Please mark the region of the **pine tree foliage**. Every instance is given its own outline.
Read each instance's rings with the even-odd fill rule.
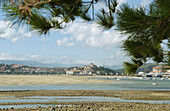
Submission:
[[[161,45],[163,44],[163,41],[167,41],[166,44],[167,48],[168,47],[170,38],[170,34],[169,30],[170,30],[169,24],[170,18],[170,1],[168,0],[155,0],[151,5],[150,3],[149,7],[132,8],[128,5],[126,4],[121,6],[121,8],[117,13],[117,26],[118,30],[122,31],[124,35],[125,34],[129,36],[128,37],[123,43],[122,48],[127,54],[128,55],[132,57],[132,63],[123,62],[127,70],[127,72],[131,73],[135,73],[137,69],[138,68],[144,63],[151,59],[156,62],[159,63],[161,62],[170,64],[169,63],[170,53],[170,51],[165,51]],[[139,62],[133,62],[135,61],[133,60],[137,61]]]
[[[99,13],[98,15],[97,13],[96,17],[98,17],[97,22],[100,24],[105,25],[108,29],[112,27],[114,24],[114,18],[112,13],[115,13],[116,8],[117,4],[116,0],[88,0],[90,1],[84,0],[34,0],[0,0],[0,4],[2,8],[6,13],[6,18],[13,23],[12,26],[18,26],[26,24],[28,26],[32,32],[33,30],[39,32],[39,34],[47,34],[51,28],[60,29],[61,29],[67,26],[67,22],[68,23],[75,20],[75,19],[79,17],[87,21],[90,21],[95,20],[95,13],[94,5],[98,3],[99,2],[105,2],[107,7],[109,7],[109,12],[105,11],[106,12],[101,14],[106,17],[103,18],[107,20],[103,24],[102,22],[102,18]]]
[[[96,23],[97,23],[102,27],[107,30],[111,28],[115,25],[114,20],[115,17],[114,17],[116,10],[116,6],[117,8],[118,2],[115,0],[113,1],[108,1],[107,3],[107,1],[105,2],[109,5],[107,5],[109,9],[108,13],[105,8],[104,10],[104,8],[100,10],[100,13],[96,14],[97,18]]]
[[[26,24],[28,27],[29,25],[30,30],[38,31],[41,34],[47,34],[48,31],[53,28],[57,29],[61,29],[65,27],[67,23],[68,23],[75,20],[76,17],[80,17],[84,19],[84,20],[91,21],[92,19],[91,15],[89,15],[89,11],[93,5],[97,3],[99,1],[97,0],[92,0],[88,2],[85,2],[81,0],[0,0],[0,4],[4,12],[5,10],[6,14],[6,18],[13,23],[13,26],[18,26]]]

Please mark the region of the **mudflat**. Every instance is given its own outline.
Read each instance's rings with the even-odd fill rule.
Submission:
[[[54,102],[18,102],[16,103],[0,103],[0,105],[22,105],[35,104],[39,105],[38,107],[26,108],[13,108],[3,109],[1,110],[16,111],[69,111],[170,111],[170,104],[152,104],[146,103],[124,102]],[[162,91],[140,90],[21,90],[15,91],[0,91],[0,101],[3,99],[20,99],[20,97],[33,96],[94,96],[113,97],[117,97],[122,99],[133,100],[170,100],[170,91]],[[94,79],[94,77],[98,77],[100,78],[100,76],[75,76],[63,75],[59,76],[53,75],[0,75],[0,85],[29,85],[62,84],[91,84],[95,83],[100,84],[116,84],[125,83],[121,81],[104,80]],[[113,76],[109,77],[110,76],[101,76],[101,77],[110,78],[114,78]],[[48,107],[44,107],[40,105],[51,105]],[[132,83],[134,82],[129,82]]]
[[[132,103],[126,102],[58,102],[48,107],[43,107],[39,106],[35,108],[19,108],[15,109],[11,107],[11,109],[2,109],[5,111],[170,111],[170,104],[156,104],[140,103],[136,103],[130,102]]]
[[[125,83],[121,81],[104,80],[92,79],[93,77],[97,77],[95,76],[78,76],[62,75],[57,76],[55,75],[0,75],[0,85],[40,85],[57,84],[91,84],[95,83],[102,84],[109,84],[109,83],[113,84],[120,83]],[[99,77],[101,76],[96,76]]]
[[[0,105],[15,105],[34,104],[38,104],[39,106],[38,107],[26,108],[11,108],[13,107],[6,109],[5,108],[2,110],[15,111],[170,111],[170,104],[154,104],[134,102],[59,102],[55,101],[57,102],[28,102],[8,103],[1,103]],[[126,99],[146,100],[170,100],[170,91],[156,91],[130,90],[35,90],[31,91],[0,91],[0,95],[1,99],[5,99],[2,97],[7,96],[12,97],[16,97],[12,99],[16,99],[20,97],[31,96],[97,96],[114,97],[118,97]],[[43,107],[40,105],[50,105],[49,107]],[[8,99],[10,98],[5,98]]]
[[[95,96],[112,97],[116,97],[124,99],[135,100],[170,100],[170,91],[158,91],[140,90],[21,90],[19,91],[0,91],[0,99],[5,99],[2,97],[6,96],[17,97],[36,96]]]

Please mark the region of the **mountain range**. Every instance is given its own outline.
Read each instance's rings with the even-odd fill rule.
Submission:
[[[56,67],[66,67],[66,68],[70,67],[79,66],[88,65],[86,64],[73,64],[69,65],[56,63],[43,63],[34,61],[22,60],[0,60],[0,63],[9,64],[16,64],[25,65],[37,67],[47,67],[51,68]],[[114,70],[117,69],[121,69],[124,67],[122,65],[118,65],[110,66],[102,65],[102,67],[104,67],[109,68]]]
[[[77,66],[82,66],[87,65],[89,64],[73,64],[69,65],[56,63],[43,63],[34,61],[20,60],[0,60],[0,63],[9,64],[16,64],[25,65],[37,67],[47,67],[51,68],[58,67],[67,68]],[[144,71],[146,70],[151,71],[153,67],[157,66],[160,64],[151,63],[147,63],[145,64],[138,69],[137,72]],[[123,65],[115,65],[111,66],[103,65],[101,66],[107,68],[111,69],[116,70],[119,72],[124,72],[123,67],[124,69]]]

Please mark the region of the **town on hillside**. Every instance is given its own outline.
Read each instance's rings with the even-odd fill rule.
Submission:
[[[52,68],[36,67],[24,65],[10,64],[2,64],[4,63],[0,64],[0,74],[55,74],[59,75],[63,74],[70,75],[96,75],[115,76],[113,75],[120,76],[129,75],[131,74],[122,73],[121,71],[121,73],[116,70],[114,70],[100,66],[94,65],[96,64],[90,63],[89,65],[79,66],[72,67],[68,68]],[[170,66],[160,65],[162,66],[153,67],[153,70],[148,72],[140,71],[139,73],[135,74],[135,76],[139,76],[156,77],[160,77],[165,76],[170,77]]]
[[[136,75],[138,76],[142,76],[153,77],[162,77],[163,76],[170,77],[170,66],[162,65],[154,67],[153,66],[153,70],[148,73],[144,72],[140,72]]]
[[[36,67],[24,65],[20,65],[12,64],[11,65],[7,64],[0,64],[0,74],[59,74],[76,75],[114,75],[115,73],[115,71],[111,69],[102,67],[100,66],[95,65],[92,63],[89,65],[79,66],[78,68],[78,66],[67,68],[50,68]]]

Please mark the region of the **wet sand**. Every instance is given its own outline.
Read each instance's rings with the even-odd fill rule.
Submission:
[[[170,100],[170,91],[156,91],[138,90],[29,90],[27,91],[0,91],[0,99],[4,99],[4,96],[13,96],[18,97],[35,96],[94,96],[111,97],[116,97],[124,99],[135,100]]]
[[[0,105],[14,105],[35,104],[39,104],[39,106],[38,107],[28,108],[7,108],[9,109],[2,108],[2,110],[7,111],[56,111],[170,111],[170,104],[151,104],[147,103],[131,102],[59,102],[55,101],[57,102],[30,102],[10,103],[1,103]],[[125,99],[147,100],[170,100],[170,91],[156,91],[130,90],[37,90],[35,91],[0,91],[0,95],[1,99],[5,99],[2,97],[6,96],[10,96],[9,97],[15,96],[17,98],[13,98],[16,99],[20,97],[35,96],[96,96],[113,97],[117,97]],[[51,105],[48,107],[41,107],[41,105]]]
[[[0,85],[40,85],[57,84],[94,84],[92,83],[101,84],[107,84],[111,83],[112,84],[120,83],[124,83],[126,82],[119,81],[105,80],[101,80],[93,79],[91,78],[97,77],[101,77],[101,76],[76,76],[62,75],[58,76],[54,75],[0,75]],[[105,76],[102,76],[102,78],[103,77]],[[128,82],[131,83],[133,82]]]
[[[48,107],[43,107],[39,106],[35,108],[22,108],[15,109],[13,108],[9,109],[4,109],[4,111],[170,111],[170,105],[168,104],[155,104],[141,103],[137,103],[119,102],[58,102]],[[58,106],[59,105],[61,106]]]
[[[0,110],[17,111],[170,111],[170,104],[153,104],[145,103],[123,102],[40,102],[42,103],[36,102],[31,102],[27,103],[21,102],[19,103],[0,103],[0,105],[12,105],[33,104],[40,104],[40,106],[35,108],[20,108],[16,109],[12,108],[5,109],[0,109]],[[3,99],[19,99],[20,97],[33,96],[95,96],[112,97],[116,97],[124,99],[135,100],[170,100],[170,91],[163,91],[131,90],[22,90],[18,91],[0,91],[0,100]],[[0,75],[0,85],[32,85],[53,84],[90,84],[94,83],[103,84],[109,84],[124,83],[120,81],[105,80],[101,80],[93,79],[93,76],[64,76],[66,75],[61,76],[49,75],[43,75],[39,76],[33,75]],[[42,104],[51,105],[51,107],[41,107]],[[107,77],[111,78],[115,78],[111,76],[100,76],[107,78]],[[99,76],[94,76],[95,77],[101,77]],[[134,82],[129,82],[132,83]]]

